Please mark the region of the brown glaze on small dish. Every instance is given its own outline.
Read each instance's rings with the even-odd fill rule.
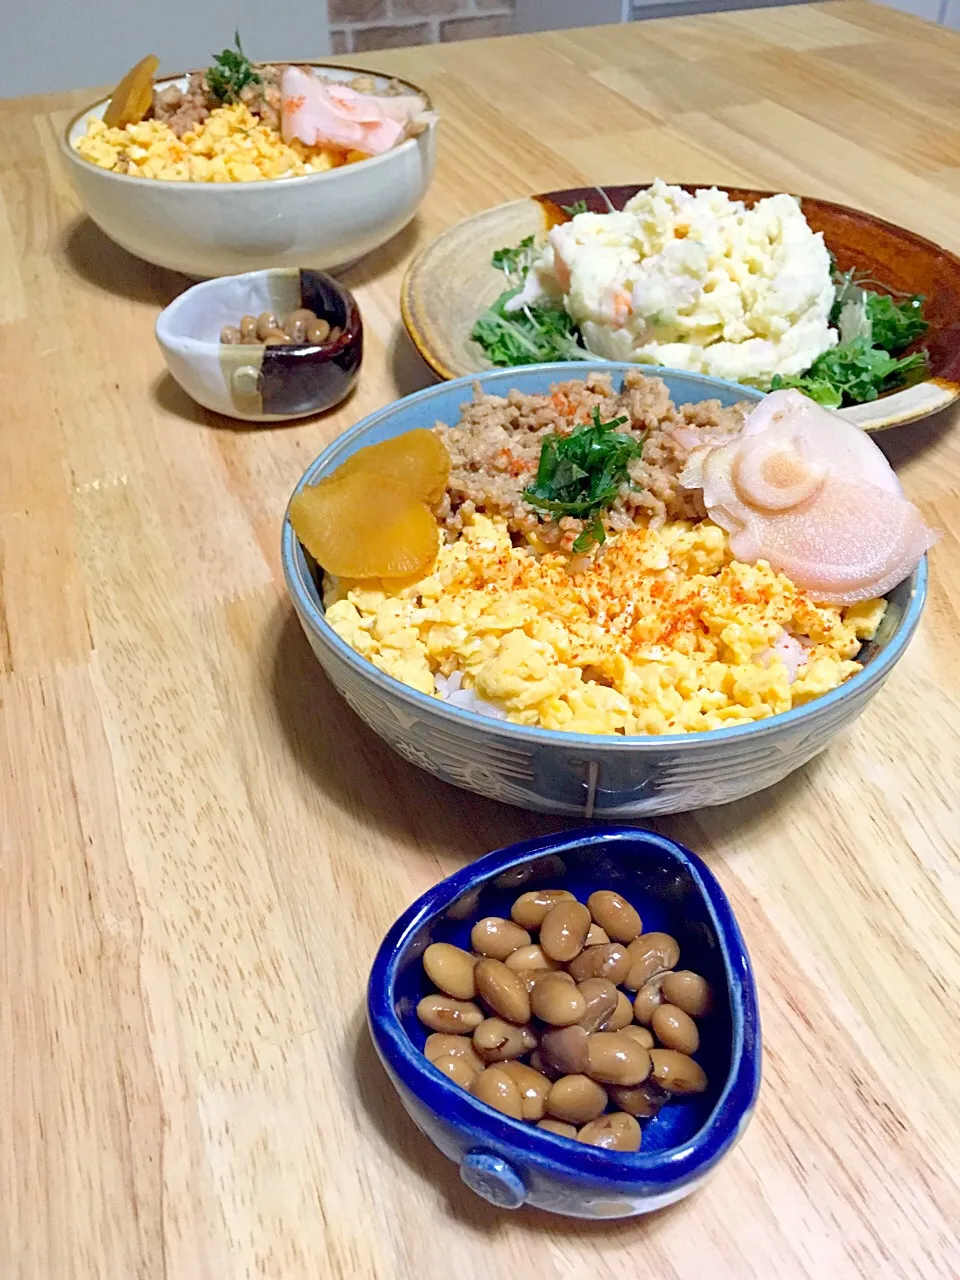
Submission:
[[[442,378],[449,379],[490,367],[481,349],[469,337],[480,310],[494,300],[503,289],[503,277],[490,266],[490,256],[495,248],[516,243],[526,235],[542,233],[570,216],[563,210],[582,200],[593,213],[620,210],[645,184],[578,188],[542,194],[487,210],[454,226],[427,247],[410,266],[402,286],[401,307],[406,328],[427,364]],[[960,398],[960,258],[918,235],[865,212],[815,198],[801,197],[801,207],[812,229],[822,232],[842,271],[855,267],[893,291],[924,294],[930,329],[920,344],[930,351],[931,371],[929,379],[869,403],[842,410],[843,417],[872,432],[923,418]],[[733,198],[751,205],[773,192],[722,187]],[[696,185],[679,184],[693,192]]]

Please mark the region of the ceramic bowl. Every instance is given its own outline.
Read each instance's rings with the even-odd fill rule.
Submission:
[[[402,1102],[417,1125],[460,1170],[463,1181],[484,1198],[507,1209],[525,1203],[560,1214],[593,1218],[626,1217],[654,1210],[692,1193],[741,1137],[754,1108],[760,1084],[761,1048],[756,992],[748,953],[730,906],[717,880],[699,858],[671,840],[635,827],[605,831],[594,828],[531,841],[494,852],[438,884],[414,903],[389,930],[374,961],[368,988],[368,1016],[374,1043]],[[615,888],[638,908],[646,930],[665,930],[680,942],[682,966],[703,974],[714,986],[717,1010],[700,1024],[702,1049],[697,1055],[710,1080],[706,1093],[672,1103],[644,1125],[642,1147],[639,1153],[614,1153],[592,1148],[507,1118],[458,1087],[423,1057],[426,1032],[415,1016],[416,1002],[432,989],[423,974],[421,956],[431,942],[442,941],[468,948],[471,923],[486,915],[507,916],[517,894],[536,887],[568,888],[582,901],[597,888]]]
[[[351,293],[331,277],[311,270],[285,269],[256,272],[206,281],[185,291],[161,313],[156,324],[156,337],[172,376],[194,400],[210,410],[247,421],[274,422],[325,411],[343,400],[357,380],[362,359],[363,335],[360,311]],[[276,346],[220,344],[219,336],[224,325],[237,325],[241,316],[269,310],[281,317],[300,307],[308,308],[343,332],[335,341],[316,345]]]
[[[550,192],[493,207],[455,224],[429,245],[412,261],[401,288],[401,308],[407,330],[425,360],[441,378],[455,378],[489,366],[485,354],[469,335],[481,310],[495,299],[504,287],[503,274],[491,267],[490,256],[495,249],[544,232],[570,215],[563,210],[582,200],[596,214],[621,209],[643,185],[580,188]],[[916,234],[867,213],[827,201],[805,197],[799,202],[812,229],[822,232],[842,271],[855,268],[894,291],[926,295],[924,312],[931,327],[920,343],[930,355],[930,375],[926,380],[867,403],[842,409],[840,414],[866,431],[877,431],[919,420],[951,404],[960,394],[960,258]],[[721,187],[731,198],[751,205],[772,192]]]
[[[306,265],[318,269],[335,269],[351,263],[385,243],[411,221],[433,177],[436,154],[436,120],[420,135],[379,156],[323,173],[245,183],[193,183],[164,181],[111,173],[81,158],[73,148],[91,115],[101,117],[109,101],[107,97],[82,110],[68,125],[60,143],[73,182],[87,215],[112,239],[128,251],[154,264],[200,278],[241,273],[264,268]],[[392,79],[375,73],[313,63],[326,77],[349,80],[358,74],[370,75],[382,90]],[[186,86],[187,76],[157,81],[157,87]],[[419,88],[407,86],[429,100]]]
[[[384,674],[348,646],[326,623],[316,567],[303,551],[287,519],[282,533],[282,558],[288,588],[308,640],[332,683],[361,717],[402,756],[448,782],[517,806],[560,814],[615,819],[676,812],[737,800],[774,784],[811,759],[859,715],[901,657],[918,624],[925,597],[926,562],[889,595],[888,611],[875,640],[864,646],[860,659],[865,669],[829,694],[768,720],[703,733],[659,736],[584,735],[516,725],[481,716],[421,693]],[[526,393],[547,393],[552,383],[598,371],[610,373],[618,383],[630,365],[577,363],[491,371],[427,389],[376,412],[339,437],[308,469],[296,488],[315,483],[360,448],[438,420],[455,423],[476,382],[487,393],[506,395],[512,387]],[[759,392],[695,375],[658,370],[678,404],[716,397],[724,404],[759,398]]]

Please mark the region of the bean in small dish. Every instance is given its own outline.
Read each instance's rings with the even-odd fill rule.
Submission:
[[[708,1019],[715,1003],[709,980],[692,970],[676,971],[682,948],[674,936],[658,929],[645,932],[641,914],[625,894],[608,888],[594,889],[584,903],[560,885],[519,893],[507,913],[466,921],[472,952],[447,942],[433,942],[423,953],[424,976],[437,990],[418,1001],[417,1017],[432,1033],[424,1047],[424,1056],[450,1080],[503,1115],[541,1127],[545,1117],[562,1127],[549,1129],[556,1135],[612,1152],[640,1151],[644,1126],[670,1101],[706,1092],[709,1080],[696,1058],[702,1039],[697,1020],[681,1006],[663,1002],[664,985]],[[464,1048],[451,1047],[445,1032],[463,1032]],[[258,319],[258,326],[268,331],[276,317]]]
[[[312,309],[300,307],[293,310],[281,321],[273,311],[264,310],[258,316],[244,315],[237,325],[227,324],[221,329],[220,342],[224,345],[265,345],[313,346],[337,342],[343,333],[342,326],[332,324],[325,318],[316,314]]]

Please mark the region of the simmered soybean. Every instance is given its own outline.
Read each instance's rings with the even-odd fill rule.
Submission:
[[[538,1122],[536,1126],[538,1128],[553,1133],[554,1135],[568,1138],[572,1140],[577,1140],[578,1136],[578,1132],[575,1125],[548,1117]]]
[[[610,1096],[615,1105],[629,1114],[639,1118],[647,1119],[655,1117],[669,1099],[670,1095],[651,1078],[647,1080],[636,1086],[628,1087],[610,1087]]]
[[[649,1054],[652,1064],[652,1077],[665,1090],[670,1093],[681,1094],[701,1093],[707,1088],[707,1078],[703,1069],[693,1058],[674,1050],[655,1048]]]
[[[537,983],[529,997],[529,1003],[533,1013],[538,1019],[553,1026],[564,1027],[580,1022],[587,1010],[586,999],[577,986],[564,981],[554,974],[550,979]]]
[[[546,1031],[541,1037],[539,1048],[546,1074],[556,1076],[582,1073],[586,1072],[589,1060],[588,1044],[589,1033],[580,1026],[570,1026]]]
[[[622,1032],[630,1037],[647,1050],[652,1049],[655,1045],[655,1039],[653,1034],[647,1027],[633,1024],[622,1028]]]
[[[481,1021],[473,1032],[473,1046],[480,1058],[487,1063],[519,1058],[528,1053],[537,1046],[537,1036],[529,1026],[518,1026],[498,1017],[491,1017]]]
[[[428,1060],[435,1062],[437,1058],[444,1056],[459,1056],[465,1058],[475,1071],[482,1070],[483,1064],[473,1046],[472,1037],[465,1034],[454,1034],[435,1032],[428,1036],[424,1048],[424,1053]]]
[[[696,1054],[700,1041],[698,1029],[693,1019],[678,1007],[668,1004],[661,1004],[654,1011],[651,1023],[652,1031],[665,1049],[675,1050],[687,1055]]]
[[[434,1066],[463,1088],[469,1089],[477,1073],[465,1057],[452,1055],[442,1055],[433,1061]]]
[[[477,962],[475,970],[475,984],[478,997],[493,1013],[515,1024],[522,1025],[529,1022],[531,1015],[531,998],[520,975],[500,961],[486,958]]]
[[[504,962],[509,968],[522,971],[559,970],[559,963],[552,960],[546,955],[538,944],[522,945],[508,955]]]
[[[589,978],[579,984],[579,990],[586,1003],[586,1010],[578,1024],[588,1032],[593,1032],[603,1029],[605,1023],[617,1010],[621,994],[616,986],[606,978]],[[632,1020],[632,1009],[627,1001],[629,1012],[628,1022]]]
[[[633,1002],[633,1016],[640,1025],[650,1025],[655,1011],[662,1002],[662,975],[652,979],[642,986],[637,992]]]
[[[497,917],[486,917],[474,924],[471,934],[471,943],[473,950],[483,956],[503,961],[518,948],[530,945],[531,941],[530,934],[512,921]],[[525,965],[530,968],[537,966]]]
[[[587,901],[587,906],[593,919],[607,934],[611,940],[624,943],[630,943],[642,933],[642,923],[640,915],[632,905],[617,892],[606,890],[599,890],[590,895]]]
[[[430,981],[444,993],[455,998],[463,1000],[472,1000],[476,994],[476,989],[474,976],[475,959],[467,952],[458,947],[445,943],[434,943],[427,947],[423,955],[423,967]]]
[[[558,902],[547,913],[542,922],[540,932],[540,945],[549,958],[562,963],[572,961],[582,950],[592,922],[589,910],[582,904],[574,900]]]
[[[589,1037],[587,1075],[601,1083],[622,1086],[638,1085],[651,1073],[651,1054],[633,1039],[622,1032],[600,1032]]]
[[[458,1000],[451,997],[438,995],[428,995],[420,1000],[417,1006],[417,1016],[422,1023],[434,1031],[453,1033],[472,1032],[483,1020],[483,1014],[479,1007],[471,1001]]]
[[[518,1120],[523,1119],[523,1105],[520,1090],[510,1075],[498,1066],[490,1066],[476,1076],[470,1084],[470,1091],[476,1098],[506,1115]]]
[[[633,1004],[623,992],[618,990],[618,1004],[599,1030],[604,1031],[617,1031],[625,1029],[631,1025],[634,1015]]]
[[[511,917],[514,922],[526,930],[539,929],[548,911],[559,902],[565,900],[574,901],[573,893],[562,889],[539,889],[523,893],[514,903],[511,909]]]
[[[603,977],[616,984],[623,982],[630,968],[630,958],[626,947],[618,942],[584,948],[569,964],[569,971],[578,983],[590,977]]]
[[[520,1092],[523,1120],[538,1121],[545,1115],[545,1101],[551,1087],[551,1082],[547,1077],[530,1066],[514,1059],[501,1064],[501,1068],[514,1080]]]
[[[610,1150],[632,1152],[639,1150],[641,1145],[641,1129],[637,1120],[625,1110],[603,1115],[588,1123],[579,1130],[578,1137],[580,1142]]]
[[[520,890],[532,878],[516,872],[497,878],[492,887],[500,893],[516,893],[509,916],[475,917],[487,889],[464,894],[445,917],[452,927],[469,929],[469,943],[433,942],[423,953],[423,971],[436,990],[419,1001],[416,1014],[429,1031],[423,1053],[453,1083],[504,1114],[566,1138],[613,1152],[640,1150],[642,1127],[675,1097],[704,1092],[708,1076],[694,1058],[702,1041],[697,1020],[710,1015],[715,998],[707,980],[691,970],[677,970],[681,947],[672,935],[657,931],[643,933],[641,915],[625,896],[611,889],[595,890],[584,905],[564,888]],[[305,316],[286,317],[287,332],[306,329]],[[273,340],[262,315],[258,326]],[[245,316],[247,328],[259,320]]]
[[[680,950],[677,942],[672,936],[661,932],[652,932],[641,935],[628,945],[629,967],[623,983],[627,988],[636,991],[657,975],[675,967],[679,960]]]
[[[665,975],[663,981],[663,997],[690,1016],[695,1018],[707,1016],[712,1010],[713,998],[711,988],[703,977],[689,970],[679,970]]]
[[[585,1075],[568,1075],[553,1083],[546,1100],[546,1111],[554,1118],[576,1124],[585,1124],[602,1114],[607,1104],[607,1094],[601,1086]]]

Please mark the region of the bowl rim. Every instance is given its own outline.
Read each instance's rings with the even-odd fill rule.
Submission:
[[[380,688],[386,698],[406,703],[412,712],[438,717],[454,725],[526,742],[531,748],[553,746],[596,754],[627,748],[695,750],[710,744],[731,744],[748,735],[754,738],[784,732],[817,717],[857,692],[865,692],[882,682],[903,653],[918,626],[926,598],[928,573],[926,554],[906,581],[911,585],[909,600],[897,627],[885,646],[867,666],[831,691],[797,707],[761,720],[706,731],[658,735],[586,734],[494,720],[423,693],[382,672],[354,650],[327,624],[324,611],[314,603],[303,552],[290,524],[289,503],[284,514],[281,537],[281,561],[289,593],[300,617],[317,637],[362,680]],[[638,368],[631,363],[575,361],[526,366],[522,369],[495,369],[441,383],[402,398],[370,414],[333,440],[304,472],[293,491],[290,501],[349,446],[404,407],[447,396],[452,389],[469,390],[478,382],[486,389],[525,372],[559,377],[594,373],[621,373]],[[706,391],[722,386],[761,400],[764,394],[737,384],[697,374],[657,367],[654,376],[672,375],[702,384]]]
[[[141,184],[185,191],[225,191],[274,189],[292,183],[303,183],[309,180],[331,179],[370,165],[384,163],[418,145],[419,136],[405,139],[402,143],[379,155],[370,156],[354,165],[344,165],[317,173],[289,175],[277,178],[223,183],[201,182],[175,182],[129,174],[120,174],[101,168],[80,156],[71,144],[71,134],[82,118],[109,102],[112,91],[90,103],[73,115],[57,135],[60,149],[70,160],[117,182]],[[300,60],[294,63],[280,60],[269,65],[291,65],[340,70],[399,82],[423,97],[429,112],[435,112],[431,96],[411,80],[366,68],[358,68],[323,60]],[[164,86],[182,79],[193,73],[184,71],[154,79],[154,86]],[[425,133],[433,131],[438,123],[435,117],[427,125]],[[253,66],[268,65],[261,61]]]
[[[640,826],[620,825],[613,828],[583,827],[514,844],[485,855],[429,888],[398,918],[384,936],[373,962],[367,989],[367,1016],[374,1043],[398,1079],[424,1106],[480,1144],[492,1138],[516,1146],[518,1156],[548,1172],[561,1172],[569,1177],[623,1183],[641,1180],[660,1185],[685,1183],[706,1173],[737,1141],[756,1104],[761,1081],[762,1051],[756,982],[746,945],[731,905],[717,879],[699,856],[677,842]],[[638,842],[655,847],[689,872],[711,919],[721,953],[731,1009],[732,1040],[730,1070],[715,1105],[698,1130],[681,1146],[624,1154],[588,1147],[507,1117],[468,1094],[426,1060],[414,1046],[395,1011],[393,997],[400,959],[414,930],[435,917],[455,898],[515,866],[577,847],[624,845],[624,855]],[[442,1112],[419,1092],[425,1082],[443,1101]]]
[[[220,343],[169,332],[170,325],[187,296],[197,291],[222,285],[225,280],[240,280],[255,276],[278,275],[299,275],[303,267],[274,267],[215,277],[194,283],[175,297],[158,315],[154,327],[155,338],[162,347],[174,347],[185,353],[211,353],[221,347]],[[362,314],[355,297],[345,285],[329,273],[311,268],[315,275],[323,276],[334,291],[340,295],[346,310],[347,322],[340,337],[333,342],[317,344],[292,344],[299,359],[309,359],[319,362],[329,361],[359,341],[362,335]],[[261,344],[236,344],[258,350]]]

